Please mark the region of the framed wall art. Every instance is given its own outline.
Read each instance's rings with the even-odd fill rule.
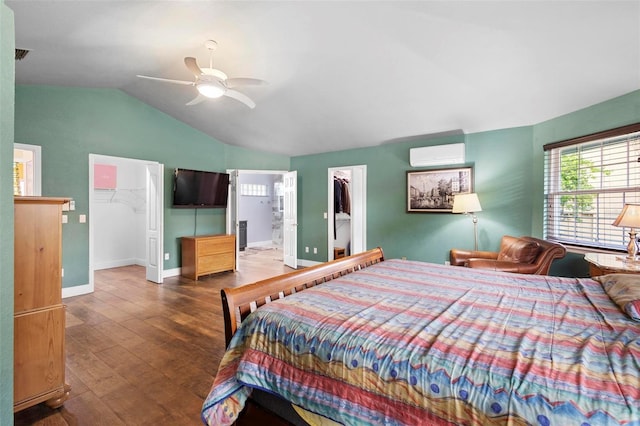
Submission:
[[[471,167],[463,167],[461,168],[447,168],[418,171],[407,171],[407,212],[433,213],[451,213],[453,205],[454,196],[458,194],[472,193],[473,172]]]

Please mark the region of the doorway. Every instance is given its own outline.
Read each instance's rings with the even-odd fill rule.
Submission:
[[[289,224],[291,217],[295,217],[295,211],[290,209],[295,201],[291,197],[291,184],[295,190],[295,172],[288,172],[268,170],[226,170],[230,175],[230,181],[229,200],[227,212],[227,234],[236,234],[236,264],[238,265],[241,252],[245,254],[247,250],[269,247],[276,248],[284,253],[283,261],[287,266],[296,267],[297,256],[290,256],[298,248],[292,242],[288,229],[294,227]],[[292,173],[294,177],[290,178]]]
[[[89,251],[89,293],[94,291],[94,270],[104,269],[134,264],[145,266],[147,280],[157,283],[163,283],[163,196],[164,166],[158,162],[91,154],[89,158]]]
[[[13,178],[13,194],[21,196],[41,196],[41,147],[37,145],[14,143]]]
[[[332,260],[340,257],[363,252],[367,249],[366,240],[366,165],[358,165],[332,168],[328,169],[328,252],[328,260]]]

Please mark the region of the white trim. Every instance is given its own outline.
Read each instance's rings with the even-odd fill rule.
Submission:
[[[171,269],[163,270],[163,278],[173,277],[176,276],[180,276],[181,274],[181,268],[173,268],[175,269]]]
[[[41,154],[41,146],[37,145],[26,144],[18,143],[14,143],[14,149],[24,150],[33,152],[34,165],[33,176],[34,181],[33,184],[34,196],[42,196],[42,183]]]
[[[268,241],[264,241],[249,243],[247,243],[247,247],[261,247],[274,245],[274,244],[273,240],[266,240]]]
[[[300,258],[297,260],[298,266],[308,267],[316,265],[323,263],[324,262],[313,261],[311,260],[301,259]]]
[[[93,292],[93,286],[90,284],[84,284],[86,285],[81,285],[69,287],[62,287],[62,299],[66,298],[71,297],[82,295],[89,294]]]
[[[126,259],[114,260],[105,262],[101,262],[94,264],[94,270],[99,270],[108,269],[126,266],[132,265],[145,266],[145,259],[128,258],[130,259]]]

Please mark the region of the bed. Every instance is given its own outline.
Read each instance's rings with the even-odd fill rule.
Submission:
[[[628,295],[640,287],[635,276],[606,276],[602,280],[515,274],[395,259],[385,260],[380,247],[366,252],[222,292],[228,347],[202,409],[202,420],[209,425],[232,425],[253,393],[265,392],[292,403],[300,412],[347,425],[377,424],[394,425],[504,424],[513,425],[640,425],[640,322],[632,317],[638,306]],[[616,279],[626,282],[625,290],[620,292]],[[623,294],[622,303],[614,297],[614,290]]]

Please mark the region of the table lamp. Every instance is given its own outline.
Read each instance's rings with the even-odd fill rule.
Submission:
[[[452,211],[452,213],[460,213],[471,214],[472,219],[474,226],[474,250],[478,251],[478,243],[477,224],[478,220],[475,212],[483,211],[476,193],[468,193],[466,194],[458,194],[454,196],[454,201]]]
[[[638,253],[638,248],[636,240],[636,233],[634,228],[640,228],[640,204],[625,204],[622,210],[612,225],[620,227],[629,227],[630,229],[629,234],[630,240],[627,246],[628,258],[630,259],[634,259]]]

